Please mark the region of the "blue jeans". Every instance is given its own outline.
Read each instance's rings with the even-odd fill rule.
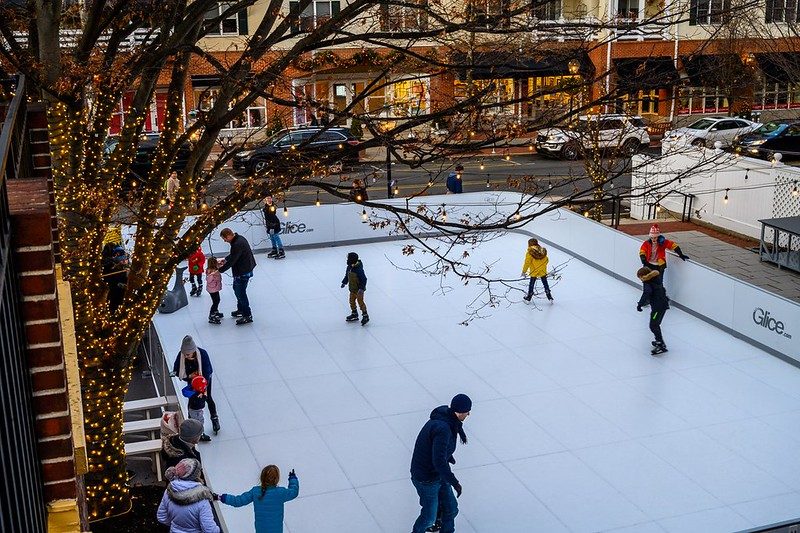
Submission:
[[[233,290],[237,300],[237,309],[244,317],[248,317],[252,316],[248,297],[246,291],[249,280],[253,273],[247,273],[249,274],[234,277],[233,286]]]
[[[283,247],[279,231],[272,230],[268,230],[269,236],[273,249],[283,250]]]
[[[533,296],[535,284],[537,279],[541,279],[545,290],[546,295],[549,299],[550,295],[550,290],[548,281],[546,276],[542,276],[541,278],[532,277],[530,278],[528,292],[527,297],[531,297]]]
[[[439,505],[442,509],[442,522],[441,533],[454,533],[455,529],[454,521],[458,511],[457,500],[450,484],[444,481],[423,482],[411,479],[413,484],[419,496],[421,508],[420,514],[414,524],[412,533],[422,533],[435,522]]]

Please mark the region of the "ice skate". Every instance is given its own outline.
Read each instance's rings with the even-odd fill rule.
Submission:
[[[190,296],[196,296],[197,291],[197,287],[193,285],[191,290],[190,292]]]
[[[230,313],[231,317],[235,317],[237,318],[242,317],[242,313],[239,311],[237,310]]]
[[[530,302],[532,298],[532,294],[530,294],[523,297],[523,300],[527,302]]]
[[[217,313],[213,313],[213,315],[210,315],[220,319],[224,317],[224,314],[220,312],[215,312]]]
[[[551,294],[548,292],[546,295],[548,301],[552,304],[554,303],[554,300]]]
[[[369,321],[369,317],[367,313],[364,313],[361,320],[361,324],[362,326],[366,325]]]
[[[203,285],[201,284],[199,285],[195,295],[196,297],[200,297],[202,295],[203,289]]]
[[[285,253],[283,249],[281,249],[281,251],[280,249],[275,257],[274,257],[276,260],[285,258]]]
[[[253,320],[252,316],[242,316],[235,322],[237,326],[242,325],[249,324],[253,322]]]
[[[666,346],[663,342],[661,343],[657,343],[653,348],[651,351],[651,355],[658,355],[664,353],[668,351]]]
[[[218,415],[213,417],[211,417],[213,431],[216,436],[220,430],[220,427]]]
[[[203,433],[200,438],[199,440],[202,442],[207,442],[211,441],[211,437]]]
[[[267,254],[267,257],[270,258],[275,258],[278,254],[278,250],[274,248],[273,247],[272,251]]]
[[[358,313],[354,311],[349,315],[347,316],[345,320],[348,322],[353,322],[359,320]]]
[[[441,529],[441,521],[437,520],[434,524],[426,529],[426,532],[433,532],[440,531]]]
[[[211,315],[213,316],[209,316],[208,321],[210,324],[214,324],[218,325],[221,324],[221,319],[215,315]]]

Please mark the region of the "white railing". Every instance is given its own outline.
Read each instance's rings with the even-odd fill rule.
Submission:
[[[649,209],[657,203],[662,207],[673,212],[682,212],[683,197],[678,194],[665,194],[672,190],[694,196],[691,216],[714,225],[755,238],[760,238],[761,226],[759,219],[800,215],[800,196],[793,194],[794,186],[800,186],[800,169],[782,164],[775,165],[762,160],[716,153],[714,149],[696,149],[692,147],[684,149],[677,153],[648,161],[645,156],[635,156],[632,175],[632,186],[633,190],[652,191],[643,197],[633,199],[631,203],[631,217],[646,220]],[[662,190],[656,187],[669,182]]]
[[[615,22],[616,26],[613,31],[617,40],[625,41],[662,40],[670,38],[667,25],[652,23],[643,23],[635,19],[617,19]]]
[[[150,43],[159,33],[159,29],[139,28],[123,40],[120,45],[120,49],[124,51],[132,49]],[[73,29],[62,29],[60,32],[60,44],[62,48],[73,48],[77,46],[83,34],[83,30]],[[28,39],[28,32],[14,32],[14,37],[21,46],[26,47]],[[104,33],[99,36],[95,45],[97,47],[106,47],[110,38],[109,33]]]
[[[531,32],[533,39],[541,41],[546,40],[555,40],[561,42],[568,40],[579,40],[590,41],[598,39],[601,26],[600,21],[594,17],[574,18],[562,18],[551,20],[538,20],[533,23],[533,28]]]

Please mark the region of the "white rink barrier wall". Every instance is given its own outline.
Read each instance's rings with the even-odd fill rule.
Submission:
[[[664,155],[654,159],[643,155],[634,156],[631,188],[635,191],[649,191],[643,196],[631,200],[631,218],[643,220],[648,219],[648,205],[659,204],[670,211],[682,213],[685,198],[677,193],[666,193],[673,190],[694,195],[691,217],[745,235],[758,239],[761,233],[760,219],[800,215],[800,195],[793,194],[794,186],[800,187],[800,168],[747,157],[740,157],[710,149],[697,149],[691,148],[669,155]],[[658,187],[672,180],[668,186]],[[680,175],[681,183],[674,180]]]
[[[690,260],[685,263],[672,254],[664,277],[670,298],[677,306],[795,365],[800,367],[800,303],[789,300]],[[641,265],[638,253],[641,242],[637,239],[565,209],[559,209],[540,216],[517,229],[521,233],[534,236],[635,287],[641,287],[635,273]],[[291,208],[285,220],[289,231],[281,236],[286,248],[343,245],[398,238],[388,229],[375,229],[361,220],[363,206],[349,203]],[[501,217],[510,216],[518,209],[522,194],[510,192],[477,192],[458,195],[429,196],[411,201],[411,207],[421,203],[436,207],[446,206],[449,220],[469,213],[476,217],[490,213],[499,213]],[[219,226],[203,244],[204,253],[225,257],[229,246],[219,238],[219,230],[225,226],[245,236],[257,251],[270,247],[261,211],[249,211],[241,213]],[[394,199],[392,203],[405,204],[405,199]],[[130,236],[133,228],[127,227],[124,234]],[[279,217],[284,219],[279,207]],[[540,209],[548,204],[539,204]]]

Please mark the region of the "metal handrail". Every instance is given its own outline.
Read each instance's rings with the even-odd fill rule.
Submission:
[[[8,107],[6,115],[0,135],[0,181],[4,181],[7,176],[7,165],[14,135],[18,128],[17,122],[20,116],[24,118],[26,105],[25,86],[25,75],[19,75],[14,97]],[[17,165],[11,168],[14,174],[11,178],[17,177]],[[16,156],[13,160],[17,161]]]
[[[651,219],[654,218],[654,210],[656,214],[661,201],[662,200],[671,194],[677,194],[683,196],[683,206],[681,215],[681,222],[691,222],[691,214],[692,206],[695,195],[673,189],[666,192],[656,199],[656,201],[648,203],[647,219]]]

